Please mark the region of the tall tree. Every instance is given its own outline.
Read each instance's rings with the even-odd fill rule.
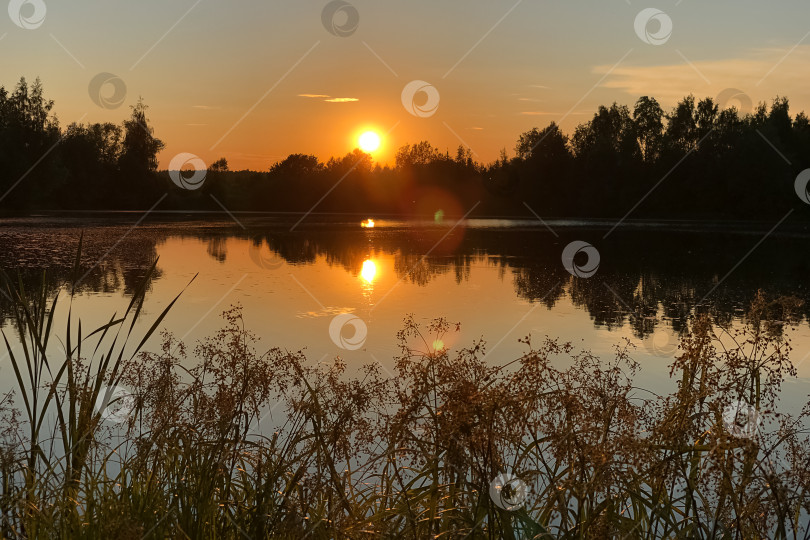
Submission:
[[[442,158],[441,154],[427,141],[422,141],[413,145],[406,145],[400,148],[397,152],[395,158],[396,167],[400,169],[409,167],[426,165]]]
[[[695,112],[695,127],[696,131],[695,136],[698,141],[703,140],[710,132],[714,130],[718,114],[718,105],[715,104],[712,98],[708,97],[698,102]]]
[[[154,136],[154,129],[149,125],[146,113],[148,108],[140,97],[137,104],[132,107],[131,118],[123,122],[125,134],[119,164],[122,172],[131,176],[147,175],[157,170],[158,161],[156,156],[164,147],[164,143]]]
[[[697,127],[695,119],[695,99],[693,95],[689,95],[679,102],[668,117],[668,123],[666,133],[666,142],[668,146],[681,154],[694,148],[697,142]]]
[[[601,105],[591,121],[576,128],[572,143],[575,155],[590,163],[600,165],[630,163],[640,153],[636,139],[634,126],[628,107],[614,103],[609,108]]]
[[[554,121],[548,126],[540,131],[536,128],[521,134],[515,148],[518,158],[524,160],[541,159],[547,162],[569,159],[570,155],[568,148],[568,138]]]
[[[641,152],[642,158],[645,162],[651,162],[656,160],[660,154],[663,134],[663,122],[664,112],[655,98],[646,96],[642,96],[636,102],[633,114],[633,119],[637,141]]]

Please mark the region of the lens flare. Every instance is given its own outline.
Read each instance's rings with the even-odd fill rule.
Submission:
[[[363,262],[361,273],[361,277],[368,283],[372,283],[376,275],[377,270],[376,265],[372,260],[367,260]]]

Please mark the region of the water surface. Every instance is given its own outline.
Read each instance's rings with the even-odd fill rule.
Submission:
[[[638,385],[661,392],[672,390],[668,366],[676,352],[677,339],[695,310],[710,311],[722,320],[736,324],[759,288],[771,297],[787,293],[808,301],[809,232],[806,226],[788,223],[770,235],[770,224],[629,223],[610,232],[613,222],[513,220],[425,221],[417,222],[377,219],[373,228],[360,227],[361,218],[312,216],[291,231],[292,217],[222,216],[152,217],[137,224],[139,214],[111,216],[13,219],[0,222],[0,264],[7,272],[19,272],[30,287],[46,272],[54,289],[67,283],[79,241],[83,235],[82,278],[74,305],[86,328],[106,322],[113,312],[122,313],[133,291],[151,263],[158,257],[157,271],[148,287],[144,327],[182,290],[189,285],[162,325],[190,345],[221,327],[220,313],[234,304],[243,308],[246,326],[261,338],[263,346],[302,350],[314,361],[340,356],[352,367],[374,361],[391,370],[396,349],[396,333],[408,313],[425,322],[438,316],[461,324],[461,332],[446,340],[445,347],[465,346],[482,337],[488,341],[488,358],[493,362],[509,362],[527,350],[518,338],[554,336],[608,358],[625,337],[637,347],[632,356],[643,365]],[[806,302],[803,321],[791,334],[800,376],[786,386],[785,404],[792,409],[809,393],[810,362],[803,362],[810,352]],[[601,264],[596,274],[587,279],[572,277],[561,264],[562,249],[573,240],[586,240],[598,249]],[[340,335],[330,334],[330,323],[342,312],[358,317],[367,331],[364,340],[348,324]],[[7,381],[12,373],[5,357],[0,364],[0,373]],[[9,306],[0,298],[0,314],[5,322]],[[147,343],[147,349],[158,349],[158,336]],[[64,308],[56,319],[64,325]]]

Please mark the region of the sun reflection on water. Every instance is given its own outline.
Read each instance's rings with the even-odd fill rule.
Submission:
[[[367,283],[372,284],[375,278],[377,271],[375,262],[369,259],[364,261],[360,272],[361,276]]]

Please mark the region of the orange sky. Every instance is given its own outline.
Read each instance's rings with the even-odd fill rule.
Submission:
[[[568,134],[600,105],[617,101],[631,105],[640,94],[654,95],[668,108],[682,95],[715,96],[728,87],[739,88],[756,102],[787,94],[795,111],[810,108],[810,88],[806,83],[806,66],[810,64],[810,45],[806,25],[810,8],[804,0],[781,1],[779,11],[759,2],[722,0],[708,6],[690,2],[664,2],[660,7],[673,26],[663,43],[655,44],[638,34],[633,24],[646,5],[629,2],[466,1],[390,3],[357,0],[350,3],[281,1],[228,4],[206,0],[77,2],[68,5],[38,0],[23,7],[21,20],[6,19],[0,29],[4,85],[11,87],[19,76],[41,77],[63,126],[73,121],[121,121],[139,95],[145,97],[157,135],[167,143],[159,161],[163,168],[179,152],[195,153],[209,163],[224,155],[232,167],[263,170],[292,152],[313,153],[323,160],[352,151],[360,132],[371,128],[384,135],[382,148],[373,156],[382,163],[391,163],[397,147],[424,139],[453,154],[459,143],[470,147],[478,160],[492,161],[504,147],[511,154],[520,132],[557,120]],[[426,81],[439,105],[416,116],[403,102],[402,91],[413,81]],[[104,108],[99,97],[114,98],[112,83],[93,89],[90,81],[104,71],[122,80],[125,90],[120,107]],[[653,20],[645,28],[655,37],[660,22]],[[46,6],[43,19],[36,19],[36,2]],[[416,92],[413,103],[422,106],[427,94]]]

